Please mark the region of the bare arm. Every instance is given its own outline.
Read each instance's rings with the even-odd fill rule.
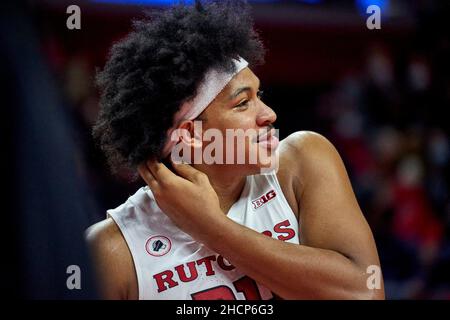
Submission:
[[[140,173],[152,189],[158,203],[177,225],[212,249],[224,256],[239,269],[284,299],[384,299],[384,288],[372,290],[367,287],[367,266],[380,264],[372,235],[357,203],[341,159],[334,147],[322,136],[311,133],[299,133],[289,137],[291,157],[299,159],[297,167],[292,170],[299,185],[294,188],[300,209],[300,221],[301,245],[287,243],[270,238],[244,226],[238,224],[226,217],[220,209],[217,196],[208,182],[207,176],[187,165],[173,165],[181,177],[173,175],[165,166],[152,162],[140,167]],[[174,194],[181,195],[175,199],[169,196]]]
[[[102,298],[110,300],[138,299],[138,291],[136,278],[133,261],[125,240],[115,222],[110,217],[90,227],[87,232],[86,237],[94,261],[97,281]]]
[[[299,159],[298,180],[302,184],[296,189],[299,208],[301,245],[285,243],[263,236],[252,230],[236,224],[230,220],[225,225],[219,237],[212,237],[207,240],[209,245],[222,254],[245,273],[266,286],[283,298],[292,299],[302,298],[317,299],[384,299],[384,288],[370,290],[366,284],[368,278],[367,267],[371,265],[380,266],[375,244],[370,229],[359,208],[342,161],[334,147],[322,136],[311,133],[302,133],[289,137],[292,155]]]
[[[367,270],[369,266],[380,266],[377,250],[370,228],[359,207],[344,165],[337,151],[331,143],[322,136],[314,133],[307,132],[294,134],[294,144],[297,154],[306,160],[301,162],[299,173],[300,179],[303,183],[299,189],[299,195],[301,242],[307,246],[327,250],[328,255],[333,254],[336,265],[329,266],[336,269],[334,274],[344,280],[343,287],[353,288],[355,293],[360,293],[362,298],[384,298],[383,281],[379,290],[368,290],[366,282],[368,277]]]

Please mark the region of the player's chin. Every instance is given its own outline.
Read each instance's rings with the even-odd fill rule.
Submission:
[[[258,166],[261,172],[266,171],[270,171],[278,168],[278,163],[279,165],[278,159],[275,157],[266,157],[268,158],[259,159],[258,164]]]
[[[263,152],[259,153],[257,159],[257,163],[259,170],[261,173],[268,172],[278,169],[279,160],[278,157],[278,153],[275,148],[275,150],[266,150]]]

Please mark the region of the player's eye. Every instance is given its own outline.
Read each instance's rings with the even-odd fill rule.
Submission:
[[[257,92],[257,96],[259,99],[263,99],[262,98],[264,94],[264,91],[260,90],[258,90]]]
[[[247,99],[245,100],[242,101],[242,102],[235,106],[235,108],[242,108],[247,107],[249,102],[251,101]],[[261,99],[263,95],[264,92],[262,90],[258,90],[256,96],[257,94],[258,99]]]
[[[250,100],[245,99],[247,100],[242,101],[242,102],[235,106],[235,108],[239,108],[246,107],[248,105],[249,101]]]

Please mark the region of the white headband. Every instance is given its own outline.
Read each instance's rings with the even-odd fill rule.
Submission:
[[[171,137],[172,133],[182,121],[189,120],[193,120],[198,117],[224,88],[234,76],[248,66],[248,62],[240,56],[239,60],[233,59],[233,62],[235,66],[235,72],[229,72],[219,71],[215,69],[212,69],[206,73],[204,78],[198,87],[197,94],[194,98],[184,103],[174,117],[174,122],[176,124],[167,131],[167,140],[162,153],[163,158],[168,156],[178,141],[172,141]]]

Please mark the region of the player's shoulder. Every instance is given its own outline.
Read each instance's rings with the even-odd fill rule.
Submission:
[[[121,232],[117,225],[111,217],[109,217],[106,219],[98,222],[88,228],[85,233],[85,237],[88,244],[97,246],[101,245],[106,246],[111,245],[115,245],[119,244],[124,241],[123,236],[122,238]]]
[[[300,202],[300,196],[308,179],[311,179],[310,175],[304,175],[305,171],[311,171],[307,168],[309,163],[314,163],[313,159],[317,157],[318,150],[324,146],[329,144],[328,140],[323,136],[313,131],[298,131],[291,134],[284,139],[280,141],[278,152],[279,158],[279,165],[277,173],[277,177],[284,194],[294,213],[298,216],[299,209],[298,205]]]
[[[326,172],[330,172],[336,168],[341,166],[341,159],[335,147],[325,136],[313,131],[298,131],[291,134],[281,141],[279,153],[280,157],[280,168],[285,166],[285,171],[297,177],[299,181],[303,184],[309,179],[315,179],[319,173],[321,175]]]
[[[122,234],[119,228],[112,218],[110,217],[93,225],[86,230],[85,236],[95,264],[100,286],[102,296],[107,299],[136,299],[138,294],[136,277],[132,258],[125,239]]]
[[[281,141],[282,152],[288,156],[295,157],[299,155],[312,156],[316,153],[321,152],[326,152],[327,150],[334,149],[333,145],[326,137],[319,133],[312,131],[298,131],[291,134]]]
[[[104,261],[112,262],[118,259],[123,259],[129,257],[129,250],[126,241],[117,225],[111,217],[110,217],[93,225],[86,230],[85,235],[86,241],[93,255],[96,260],[100,259]]]

